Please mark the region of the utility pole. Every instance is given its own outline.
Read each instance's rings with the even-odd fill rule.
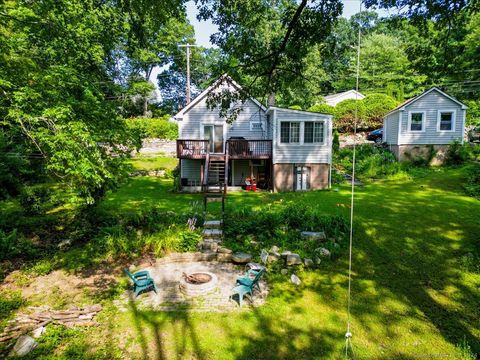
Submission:
[[[190,49],[191,47],[195,47],[198,45],[186,44],[180,44],[179,47],[185,47],[186,49],[187,70],[186,83],[186,105],[190,104],[191,98],[191,94],[190,75]]]

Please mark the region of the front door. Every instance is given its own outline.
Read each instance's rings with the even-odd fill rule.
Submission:
[[[213,153],[224,153],[224,148],[223,125],[204,125],[204,139],[210,141],[210,146],[209,150]]]
[[[295,169],[295,176],[296,186],[295,190],[298,191],[307,190],[309,187],[309,178],[310,168],[305,166],[297,166]]]

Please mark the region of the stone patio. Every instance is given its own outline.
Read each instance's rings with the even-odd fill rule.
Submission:
[[[236,278],[244,274],[244,267],[227,262],[209,261],[211,257],[203,253],[183,253],[181,254],[173,254],[157,260],[153,266],[140,269],[149,271],[157,286],[158,294],[150,292],[139,295],[135,300],[135,304],[141,308],[148,308],[160,311],[175,311],[179,310],[196,311],[228,312],[240,310],[237,299],[230,301],[231,290],[235,285]],[[218,278],[217,288],[209,294],[195,297],[187,297],[180,291],[179,284],[183,272],[190,274],[196,272],[209,272],[215,274]],[[257,307],[265,302],[268,292],[268,286],[263,278],[260,282],[260,292],[255,292],[252,303],[248,297],[244,301],[243,310],[251,306]],[[128,291],[118,303],[120,307],[128,306],[128,300],[132,291]]]

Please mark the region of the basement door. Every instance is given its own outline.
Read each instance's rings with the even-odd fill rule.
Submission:
[[[295,191],[299,191],[308,190],[310,187],[310,167],[302,166],[296,166],[295,169]]]

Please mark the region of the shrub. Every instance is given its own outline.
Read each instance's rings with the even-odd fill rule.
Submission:
[[[4,319],[8,317],[11,312],[19,308],[23,304],[23,300],[20,291],[2,291],[0,294],[0,319]]]
[[[162,118],[132,118],[127,120],[127,124],[128,124],[130,128],[140,132],[141,136],[145,138],[157,138],[169,140],[175,140],[178,136],[178,127],[176,123],[172,123],[168,121],[169,116],[165,116]]]
[[[0,260],[4,260],[10,257],[15,255],[17,251],[17,232],[18,231],[14,230],[9,233],[8,234],[1,230],[0,231]]]
[[[307,208],[303,205],[291,204],[278,209],[262,210],[240,209],[227,213],[225,221],[225,231],[226,241],[233,250],[254,250],[256,241],[260,242],[262,247],[267,249],[274,245],[278,246],[284,250],[289,250],[308,257],[315,257],[315,248],[330,246],[338,253],[345,248],[344,238],[348,230],[349,224],[345,217],[339,216],[324,215],[313,208]],[[316,241],[308,241],[300,236],[300,231],[324,231],[329,241],[322,243]]]
[[[337,129],[335,129],[333,133],[332,148],[333,152],[338,152],[340,148],[339,135],[339,133]]]
[[[467,177],[466,181],[464,185],[465,192],[470,196],[480,199],[480,165],[476,164],[477,165],[473,165],[467,169]]]
[[[349,99],[343,101],[336,105],[335,112],[335,117],[334,126],[341,132],[350,132],[354,130],[354,126],[355,114],[358,116],[357,129],[366,128],[365,119],[366,121],[366,108],[364,103],[360,100]]]
[[[313,112],[314,112],[331,115],[335,115],[335,107],[332,106],[327,104],[317,104],[312,106],[307,110]]]
[[[47,203],[50,198],[51,193],[50,189],[45,186],[39,186],[35,187],[25,187],[19,197],[19,201],[25,213],[29,215],[37,215],[41,214],[45,212]]]
[[[397,106],[399,102],[390,96],[383,94],[370,94],[365,97],[362,101],[365,105],[366,111],[365,115],[367,124],[369,128],[375,128],[383,126],[383,118],[386,114]]]
[[[458,165],[462,164],[470,158],[470,145],[466,143],[462,145],[458,140],[454,140],[448,147],[446,154],[445,163],[448,165]]]

